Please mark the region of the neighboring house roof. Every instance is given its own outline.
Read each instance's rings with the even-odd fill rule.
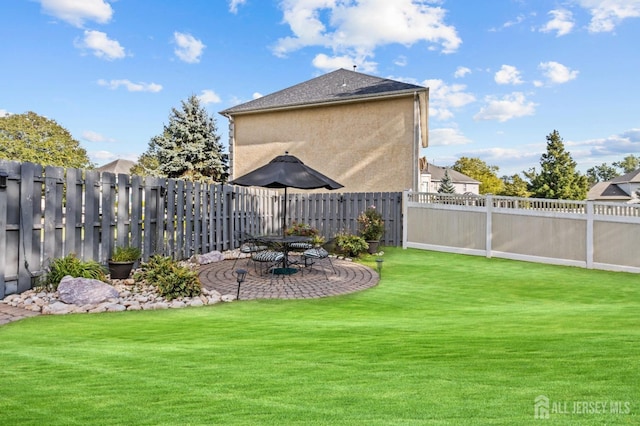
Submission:
[[[629,183],[640,183],[640,169],[638,169],[624,175],[617,177],[608,182],[616,184]]]
[[[480,184],[480,182],[474,179],[455,170],[448,168],[436,166],[425,162],[421,166],[421,174],[431,174],[431,181],[440,181],[444,178],[445,170],[447,170],[448,175],[452,182],[455,183]]]
[[[615,178],[609,181],[599,182],[592,186],[589,190],[587,196],[587,200],[614,201],[628,201],[633,199],[632,195],[625,191],[622,186],[632,184],[640,185],[640,168],[624,175]]]
[[[116,159],[118,160],[113,161],[102,166],[96,169],[99,172],[108,172],[118,174],[130,174],[130,170],[136,163],[130,160],[120,159]]]
[[[291,108],[299,106],[308,106],[318,104],[360,100],[373,97],[377,98],[381,96],[404,95],[418,91],[427,91],[426,87],[368,75],[343,69],[334,71],[304,82],[254,100],[232,107],[220,112],[220,114],[229,115],[275,109]]]
[[[616,185],[611,183],[611,180],[606,182],[599,182],[592,186],[589,190],[587,196],[587,200],[615,201],[627,201],[632,198],[625,192]]]

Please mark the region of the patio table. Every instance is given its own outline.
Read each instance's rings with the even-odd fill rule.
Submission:
[[[295,274],[298,270],[290,267],[291,263],[288,254],[291,249],[291,245],[295,243],[307,243],[311,242],[311,237],[305,236],[289,235],[291,236],[275,235],[271,235],[267,236],[262,236],[258,239],[271,246],[273,246],[283,253],[282,266],[281,268],[277,268],[273,271],[275,274],[288,275]]]

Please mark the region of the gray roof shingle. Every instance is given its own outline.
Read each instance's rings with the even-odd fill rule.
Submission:
[[[410,93],[427,90],[425,87],[383,78],[368,75],[343,69],[337,70],[257,99],[229,108],[219,113],[223,115],[299,106],[335,102],[387,95]]]
[[[470,183],[479,184],[480,182],[468,176],[450,168],[441,167],[428,163],[422,168],[421,173],[425,174],[427,173],[431,175],[431,181],[442,181],[446,170],[450,178],[453,183]]]

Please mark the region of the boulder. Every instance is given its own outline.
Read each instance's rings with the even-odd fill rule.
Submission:
[[[70,276],[65,276],[61,281],[58,287],[59,298],[63,303],[74,304],[80,306],[88,304],[98,304],[105,301],[119,297],[118,291],[113,287],[99,280],[83,278],[74,278]]]
[[[224,260],[224,256],[221,252],[217,251],[213,251],[202,255],[197,255],[196,257],[197,263],[201,265],[210,263],[217,262]]]

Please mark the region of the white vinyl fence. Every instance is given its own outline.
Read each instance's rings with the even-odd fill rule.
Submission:
[[[640,205],[606,202],[556,200],[508,197],[455,195],[405,192],[403,206],[403,247],[477,255],[616,271],[640,273],[640,256],[637,249],[640,238]]]

